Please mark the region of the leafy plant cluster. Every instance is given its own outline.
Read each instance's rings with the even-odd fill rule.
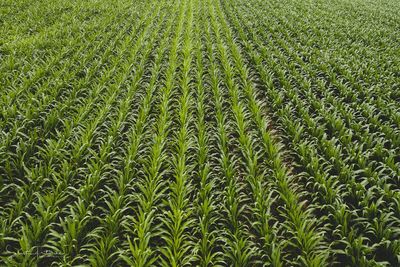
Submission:
[[[0,83],[0,264],[11,266],[377,266],[400,266],[400,66],[398,25],[400,16],[398,2],[385,0],[378,6],[372,1],[221,0],[133,1],[41,1],[40,6],[29,0],[6,1],[0,5]]]

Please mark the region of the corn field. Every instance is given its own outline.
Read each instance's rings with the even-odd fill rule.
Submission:
[[[0,5],[0,266],[377,266],[400,266],[400,2],[393,0],[174,0],[87,0],[1,0]]]

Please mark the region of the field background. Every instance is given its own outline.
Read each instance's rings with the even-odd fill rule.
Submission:
[[[400,266],[400,2],[393,0],[301,0],[160,0],[91,0],[87,1],[75,0],[1,0],[0,5],[0,265],[19,266],[309,266]]]

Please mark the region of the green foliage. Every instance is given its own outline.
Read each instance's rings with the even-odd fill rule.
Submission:
[[[4,0],[0,9],[0,265],[13,266],[355,266],[400,266],[400,133],[398,24],[400,5],[394,0],[382,0],[378,6],[372,1],[218,0],[134,1],[60,1]]]

